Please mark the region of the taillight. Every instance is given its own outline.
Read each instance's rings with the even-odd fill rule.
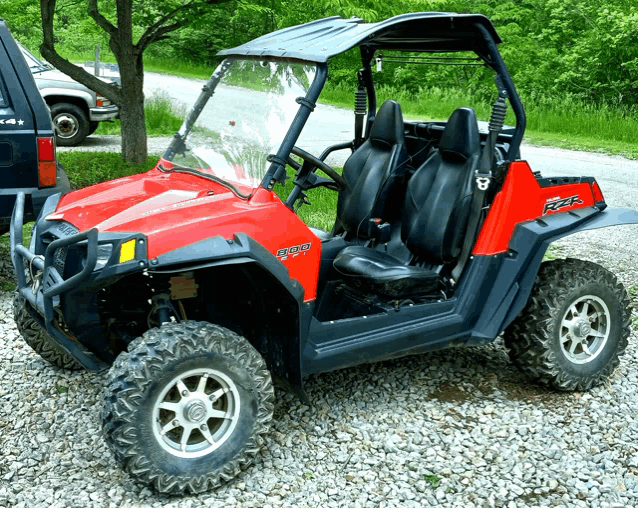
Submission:
[[[596,207],[602,210],[607,206],[604,200],[602,192],[597,182],[593,181],[591,184],[592,191]]]
[[[55,147],[54,138],[51,137],[47,138],[40,137],[38,140],[38,159],[39,181],[40,187],[51,187],[56,185],[57,181],[57,168],[55,156]]]

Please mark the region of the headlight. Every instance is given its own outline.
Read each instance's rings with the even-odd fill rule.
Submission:
[[[108,262],[113,252],[113,244],[107,243],[109,244],[104,244],[98,245],[97,250],[97,262],[94,270],[102,269]]]

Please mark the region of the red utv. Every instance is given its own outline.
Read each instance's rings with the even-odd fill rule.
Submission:
[[[474,346],[494,341],[503,331],[513,361],[534,379],[562,390],[586,390],[605,379],[614,369],[631,333],[628,293],[611,273],[591,262],[571,259],[541,263],[550,242],[577,231],[638,222],[638,211],[608,210],[594,178],[543,178],[517,157],[525,126],[524,109],[496,46],[501,40],[485,16],[414,12],[369,25],[358,19],[329,18],[275,32],[220,54],[226,58],[214,72],[175,138],[154,170],[48,199],[34,229],[30,248],[22,245],[23,197],[17,199],[11,230],[12,256],[20,288],[15,300],[15,320],[26,341],[46,359],[63,368],[110,369],[102,415],[106,440],[126,471],[162,492],[201,492],[235,476],[259,450],[273,412],[273,377],[304,398],[303,379],[313,373],[447,347]],[[488,130],[481,132],[473,109],[459,107],[446,122],[405,122],[398,102],[387,101],[377,108],[372,70],[381,51],[415,54],[473,52],[495,75],[495,102]],[[358,46],[362,64],[356,98],[354,138],[319,150],[312,114],[327,76],[329,59]],[[307,202],[305,191],[323,186],[339,194],[332,233],[309,229],[293,212]],[[352,151],[340,173],[323,162],[335,150]],[[272,189],[287,178],[287,165],[294,174],[292,190],[282,203]],[[515,113],[516,127],[503,130],[507,100]]]

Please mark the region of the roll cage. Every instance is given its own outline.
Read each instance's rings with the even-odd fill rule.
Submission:
[[[473,51],[485,65],[496,73],[497,87],[509,100],[516,118],[516,124],[510,136],[506,160],[517,159],[526,124],[526,118],[523,106],[497,46],[501,41],[492,24],[485,16],[450,13],[409,13],[376,23],[365,23],[359,18],[344,19],[337,17],[331,17],[283,29],[263,36],[238,47],[217,52],[219,56],[238,56],[268,58],[290,58],[317,63],[317,74],[305,97],[298,100],[300,107],[276,155],[270,157],[271,165],[262,182],[264,188],[271,189],[275,183],[282,182],[285,177],[285,166],[291,150],[315,105],[328,75],[327,63],[329,59],[356,47],[360,49],[362,68],[359,74],[361,83],[365,86],[368,103],[366,136],[375,118],[376,110],[376,97],[372,75],[372,66],[376,53],[382,50],[405,52],[444,53]],[[320,158],[324,158],[332,151],[349,147],[348,143],[327,148]]]

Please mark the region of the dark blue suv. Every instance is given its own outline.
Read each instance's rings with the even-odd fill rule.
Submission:
[[[8,231],[17,192],[26,192],[25,220],[35,220],[47,198],[52,194],[65,193],[70,190],[69,180],[62,168],[57,162],[53,128],[49,109],[41,95],[25,60],[5,21],[0,19],[0,234]]]

